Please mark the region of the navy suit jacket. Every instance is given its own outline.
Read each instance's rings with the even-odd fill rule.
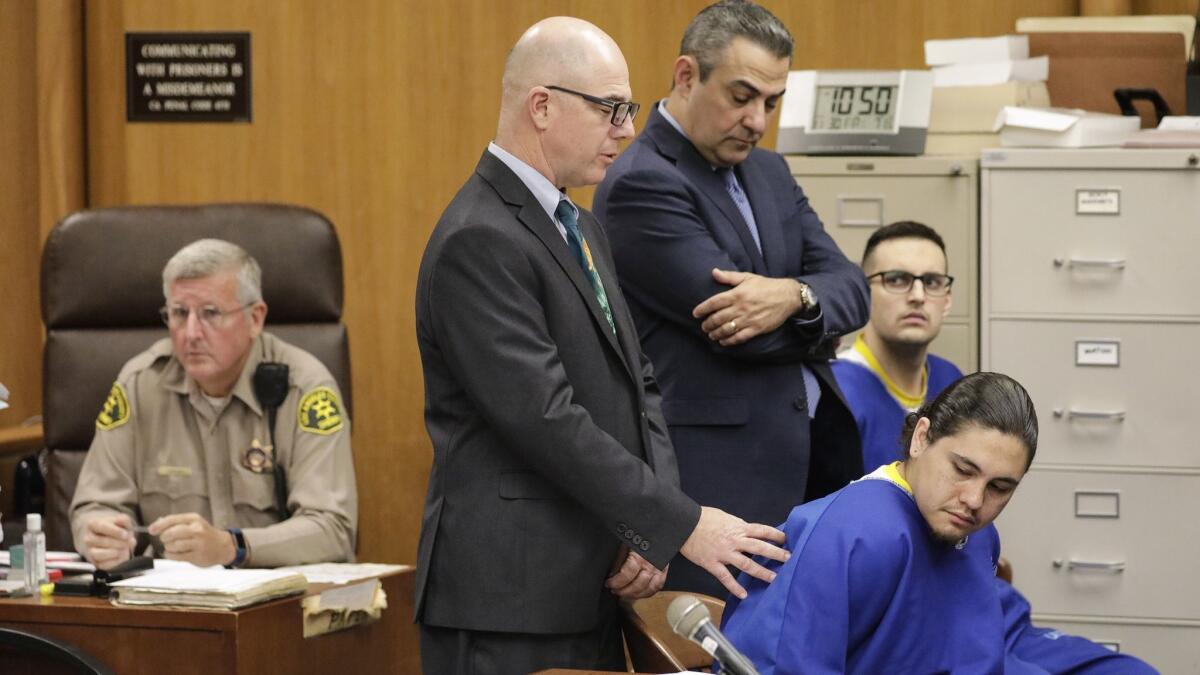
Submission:
[[[652,360],[663,398],[663,410],[677,454],[683,490],[702,504],[719,507],[752,522],[782,523],[793,506],[836,490],[863,473],[856,427],[829,368],[832,339],[864,325],[869,315],[869,295],[861,269],[844,256],[828,234],[780,155],[756,148],[735,170],[752,207],[762,243],[761,255],[747,226],[720,178],[692,144],[663,118],[655,105],[644,131],[616,161],[595,194],[594,210],[609,235],[621,285],[634,317],[645,354]],[[690,313],[700,302],[729,288],[712,280],[711,269],[738,270],[775,278],[791,277],[809,284],[817,295],[821,314],[814,320],[791,319],[772,332],[727,349],[710,340]],[[717,583],[679,557],[672,565],[668,586],[724,595]],[[807,363],[822,383],[821,404],[810,428],[802,366]]]
[[[496,157],[486,152],[474,173],[447,208],[429,240],[419,271],[416,305],[417,332],[426,389],[426,424],[435,450],[418,551],[416,618],[430,625],[473,630],[528,633],[574,633],[592,629],[617,603],[603,584],[624,543],[660,569],[668,563],[696,525],[701,509],[679,489],[675,460],[661,415],[658,390],[619,289],[607,241],[592,215],[581,210],[579,223],[608,296],[617,331],[614,336],[589,282],[554,223],[517,176]]]

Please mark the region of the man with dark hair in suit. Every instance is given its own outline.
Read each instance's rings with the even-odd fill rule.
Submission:
[[[793,48],[792,36],[774,15],[753,3],[727,0],[704,9],[685,30],[669,97],[654,106],[643,133],[615,163],[595,194],[594,207],[611,241],[619,275],[645,351],[653,363],[662,388],[664,413],[678,456],[682,487],[689,496],[754,522],[781,523],[794,505],[834,491],[863,473],[854,424],[828,367],[834,338],[862,326],[868,318],[868,294],[861,272],[833,243],[779,154],[756,148],[784,91]],[[702,570],[676,560],[666,586],[715,594],[722,591]]]
[[[774,578],[750,556],[784,559],[781,532],[696,503],[679,489],[675,459],[662,418],[659,393],[619,288],[606,238],[592,215],[572,204],[563,189],[598,183],[618,153],[620,141],[632,136],[635,113],[625,59],[612,39],[591,23],[558,16],[535,24],[517,41],[505,65],[500,118],[495,140],[437,223],[420,266],[416,304],[417,332],[426,386],[426,423],[435,450],[418,552],[416,616],[421,625],[423,670],[427,673],[524,673],[552,667],[623,670],[625,665],[617,612],[617,597],[646,597],[661,588],[667,564],[678,551],[717,577],[732,593],[745,595],[725,566],[732,565],[764,580]]]

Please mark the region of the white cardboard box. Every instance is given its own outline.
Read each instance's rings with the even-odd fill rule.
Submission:
[[[925,41],[925,61],[928,66],[935,66],[962,63],[988,62],[1025,59],[1029,57],[1029,44],[1027,35],[1006,35],[997,37],[932,40]]]
[[[1052,104],[1045,82],[1007,82],[1002,84],[970,87],[946,87],[933,89],[929,125],[929,133],[992,133],[997,115],[1006,106],[1048,107]]]
[[[1016,81],[1031,82],[1042,82],[1048,80],[1049,70],[1049,59],[1046,55],[1027,59],[945,65],[931,68],[934,75],[934,87],[975,86],[993,85]]]

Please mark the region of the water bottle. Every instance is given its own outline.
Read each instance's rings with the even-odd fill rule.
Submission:
[[[26,531],[23,537],[24,557],[24,578],[26,590],[35,595],[39,593],[41,585],[48,582],[48,574],[46,566],[46,538],[42,529],[41,514],[30,512],[27,516],[27,524]]]

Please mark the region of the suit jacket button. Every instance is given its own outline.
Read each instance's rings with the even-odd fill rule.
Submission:
[[[793,405],[796,410],[803,411],[807,411],[806,402],[801,398],[797,398],[793,400]]]
[[[624,535],[626,539],[632,539],[634,535],[634,533],[631,529],[627,529],[624,531]]]
[[[632,543],[636,546],[641,544],[643,538],[639,535],[635,535],[632,539]]]
[[[640,550],[644,552],[648,551],[650,547],[650,542],[647,540],[643,540],[639,546]]]
[[[618,523],[616,530],[618,534],[623,534],[629,527],[624,523]]]

